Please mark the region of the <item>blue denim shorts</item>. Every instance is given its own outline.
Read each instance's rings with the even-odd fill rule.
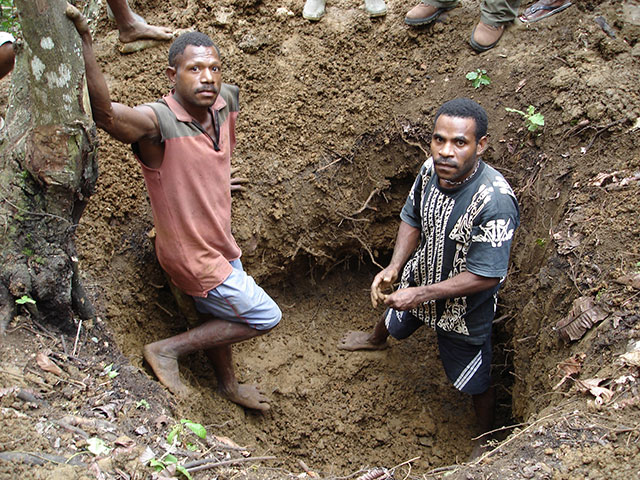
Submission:
[[[201,313],[211,315],[216,318],[233,322],[245,324],[257,330],[268,330],[274,328],[279,322],[282,315],[278,306],[264,290],[256,284],[253,278],[244,272],[241,261],[238,259],[231,262],[232,272],[222,284],[208,292],[207,297],[194,297],[196,309]]]
[[[446,336],[438,332],[437,334],[440,358],[446,374],[448,378],[458,390],[471,395],[483,393],[491,386],[491,372],[492,348],[490,336],[482,345],[471,344],[461,339]],[[425,323],[423,322],[408,311],[399,311],[389,308],[385,313],[385,324],[387,329],[392,337],[399,340],[407,338]]]

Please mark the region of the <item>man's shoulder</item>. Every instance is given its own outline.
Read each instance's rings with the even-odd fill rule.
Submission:
[[[508,182],[502,174],[496,169],[490,165],[485,163],[485,168],[482,175],[483,177],[483,181],[487,186],[492,188],[496,192],[503,195],[507,195],[511,197],[515,200],[516,199],[515,194],[513,190]]]
[[[228,107],[231,112],[237,112],[239,109],[239,87],[235,85],[223,83],[221,87],[219,95],[224,99]]]

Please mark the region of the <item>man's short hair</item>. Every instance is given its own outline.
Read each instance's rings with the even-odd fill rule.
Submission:
[[[488,117],[484,108],[474,101],[468,98],[456,98],[443,104],[438,110],[434,119],[434,126],[438,118],[442,115],[458,118],[472,118],[475,122],[475,134],[477,142],[487,134],[488,122]]]
[[[190,45],[197,46],[214,47],[219,57],[220,55],[220,51],[216,44],[207,35],[200,32],[188,32],[179,36],[171,45],[169,51],[169,64],[172,68],[176,66],[176,60],[179,55],[183,54],[186,47]]]

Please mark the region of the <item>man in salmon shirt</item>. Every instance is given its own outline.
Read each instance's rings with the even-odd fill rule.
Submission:
[[[67,11],[81,37],[93,117],[97,125],[119,141],[130,144],[141,166],[151,203],[156,231],[156,252],[161,265],[176,286],[194,299],[196,308],[207,320],[200,325],[181,334],[144,346],[144,356],[160,381],[174,394],[187,395],[190,389],[180,380],[178,361],[179,356],[203,350],[215,368],[219,392],[228,399],[245,407],[258,410],[269,410],[268,400],[256,386],[239,384],[234,373],[231,345],[268,332],[280,322],[281,314],[279,307],[243,270],[240,260],[241,252],[231,233],[231,189],[240,187],[231,176],[230,159],[235,143],[235,123],[238,112],[238,87],[222,83],[219,50],[207,35],[196,32],[189,32],[177,38],[170,48],[167,76],[175,88],[161,100],[133,108],[111,101],[107,85],[93,53],[92,42],[86,20],[76,8],[69,4]]]

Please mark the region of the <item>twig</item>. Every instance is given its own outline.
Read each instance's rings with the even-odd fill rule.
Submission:
[[[496,452],[500,450],[505,446],[511,443],[518,438],[538,424],[551,417],[552,417],[558,414],[554,412],[554,413],[545,416],[537,420],[516,434],[515,434],[500,444],[495,448],[485,453],[474,461],[469,463],[469,465],[477,465]]]
[[[602,127],[598,128],[596,132],[591,140],[587,146],[585,147],[584,151],[585,155],[586,153],[591,147],[598,136],[599,135],[611,127],[616,125],[622,122],[624,120],[617,120]]]
[[[374,257],[371,251],[369,246],[358,236],[354,234],[349,234],[350,237],[358,240],[362,246],[367,252],[368,253],[373,264],[380,268],[380,269],[384,269],[384,267],[377,262]]]
[[[335,164],[338,162],[343,160],[343,157],[340,157],[335,160],[324,166],[316,170],[316,173],[326,169]]]
[[[266,456],[264,457],[253,457],[232,459],[223,461],[216,461],[219,459],[213,458],[205,459],[189,462],[183,465],[186,470],[190,473],[217,467],[222,466],[253,461],[257,461],[272,460],[278,458],[273,456]]]
[[[369,207],[368,205],[374,195],[380,193],[380,192],[379,188],[374,188],[369,195],[369,196],[362,207],[356,211],[350,214],[350,216],[354,216],[357,215],[363,211],[367,208],[369,208],[375,211],[377,211],[377,209],[373,207]]]
[[[154,302],[155,305],[164,312],[171,317],[172,317],[176,316],[169,310],[161,305],[157,302]]]
[[[76,356],[77,351],[77,347],[80,333],[82,325],[82,318],[79,322],[73,348],[72,355],[75,356]]]

